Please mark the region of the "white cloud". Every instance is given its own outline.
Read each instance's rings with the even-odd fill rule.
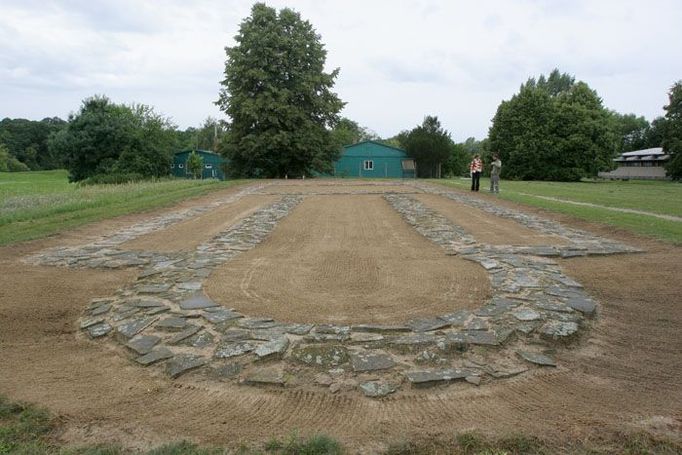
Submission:
[[[266,2],[273,7],[293,7],[314,25],[328,51],[328,68],[341,67],[336,89],[347,105],[343,114],[387,137],[418,124],[426,114],[438,115],[456,139],[485,136],[499,102],[510,97],[527,78],[559,68],[596,88],[609,108],[653,118],[661,113],[669,85],[682,77],[682,63],[678,50],[682,37],[682,4],[676,0],[634,1],[487,0],[479,2],[436,0],[375,1],[343,0],[302,0],[285,2],[278,0]],[[0,3],[0,116],[37,118],[74,112],[84,97],[103,92],[118,102],[143,102],[174,118],[181,127],[197,125],[208,115],[220,116],[214,103],[224,67],[224,46],[231,45],[241,20],[249,14],[252,2],[243,0],[210,1],[65,0],[46,3],[33,0],[6,0]]]

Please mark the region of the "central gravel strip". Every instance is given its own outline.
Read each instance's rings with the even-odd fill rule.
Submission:
[[[554,197],[537,195],[525,193],[517,193],[521,195],[546,200],[563,203],[582,206],[592,207],[610,211],[648,216],[675,222],[682,222],[682,217],[676,217],[678,216],[660,214],[649,212],[626,208],[612,207],[590,203],[568,200]]]

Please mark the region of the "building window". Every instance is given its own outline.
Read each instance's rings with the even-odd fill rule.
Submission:
[[[170,165],[171,169],[175,168],[175,164],[173,163]]]
[[[373,160],[365,160],[363,163],[364,170],[370,171],[374,170],[374,164]]]
[[[207,169],[211,169],[213,168],[212,164],[206,164],[205,167]]]
[[[181,170],[182,168],[183,170],[184,166],[183,164],[179,164],[178,166]]]

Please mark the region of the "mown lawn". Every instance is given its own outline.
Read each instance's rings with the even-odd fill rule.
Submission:
[[[503,180],[500,185],[501,191],[498,197],[508,200],[574,216],[577,218],[609,224],[638,234],[677,244],[682,244],[682,222],[662,219],[644,214],[625,213],[594,207],[583,206],[572,204],[568,201],[594,204],[606,207],[628,209],[669,216],[682,217],[682,184],[672,182],[632,181],[575,182],[571,183],[558,182],[510,181]],[[446,180],[432,180],[432,182],[465,190],[470,189],[470,180],[462,178]],[[486,193],[489,187],[489,179],[481,179],[481,191]],[[548,200],[543,197],[557,198],[561,200]]]
[[[0,173],[0,245],[39,238],[91,222],[126,214],[140,212],[176,203],[181,200],[202,195],[219,189],[223,189],[243,182],[244,181],[188,180],[165,180],[117,185],[104,185],[82,186],[68,182],[66,170],[53,171],[10,173]]]

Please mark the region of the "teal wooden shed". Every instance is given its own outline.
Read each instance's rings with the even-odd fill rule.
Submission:
[[[224,168],[225,159],[220,155],[214,152],[205,150],[195,150],[195,152],[203,158],[203,166],[201,178],[206,179],[213,178],[223,180],[225,179]],[[171,171],[172,175],[182,178],[193,178],[187,167],[187,161],[193,150],[186,150],[175,153],[173,162],[171,165]]]
[[[340,159],[334,163],[334,176],[339,177],[384,178],[415,178],[415,164],[413,159],[409,158],[404,150],[375,141],[364,141],[354,144],[344,146]]]

